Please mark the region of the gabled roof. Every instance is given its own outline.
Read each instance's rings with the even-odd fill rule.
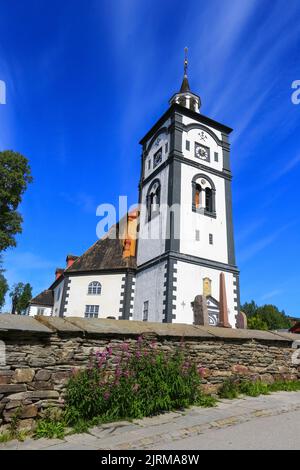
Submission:
[[[30,305],[34,305],[49,306],[49,307],[53,306],[54,302],[53,291],[51,290],[45,290],[43,291],[35,297],[31,299],[30,304]]]
[[[132,268],[136,268],[136,257],[123,257],[123,240],[106,237],[99,240],[93,245],[68,268],[65,270],[65,274],[70,273],[79,272],[108,270]]]

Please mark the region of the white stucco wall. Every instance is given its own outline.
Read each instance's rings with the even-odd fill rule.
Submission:
[[[167,167],[162,170],[155,178],[159,179],[161,185],[160,208],[160,213],[149,222],[147,216],[146,198],[148,189],[151,184],[152,180],[142,188],[142,193],[140,220],[140,226],[138,246],[137,261],[138,266],[162,254],[165,250],[165,241],[167,226],[167,208],[168,186],[168,180],[169,168]]]
[[[168,132],[162,132],[155,140],[153,144],[149,147],[149,140],[147,146],[147,156],[145,160],[144,169],[144,177],[146,178],[153,173],[153,171],[157,169],[168,157],[170,148],[170,140]],[[154,167],[153,162],[153,155],[161,148],[162,150],[162,158],[161,163]],[[167,148],[165,147],[167,143]],[[168,124],[165,124],[163,127]]]
[[[143,309],[145,301],[149,301],[149,314],[148,321],[157,322],[162,322],[162,315],[164,307],[163,303],[165,287],[164,287],[166,267],[166,263],[165,262],[152,267],[137,274],[136,281],[135,298],[134,307],[133,320],[143,320]]]
[[[197,128],[191,130],[188,132],[183,131],[183,148],[182,150],[185,158],[187,158],[193,161],[217,170],[222,171],[223,169],[223,151],[222,147],[217,144],[210,134],[204,132],[206,137],[203,141],[198,134],[202,131]],[[210,162],[202,160],[195,156],[195,143],[202,145],[210,149]],[[187,139],[190,143],[190,149],[186,151],[186,143]],[[218,155],[218,161],[216,162],[214,158],[215,151]],[[217,137],[217,133],[215,130],[214,133]]]
[[[63,278],[62,278],[58,285],[54,288],[54,301],[53,312],[53,316],[59,316],[61,303],[63,295],[63,291],[65,279]]]
[[[197,121],[189,117],[183,115],[183,121],[182,121],[184,125],[187,125],[195,123],[199,123],[198,119]],[[216,136],[220,139],[218,140],[222,140],[222,133],[219,131],[210,126],[206,125],[208,124],[202,124],[216,134]],[[199,130],[198,131],[199,133]]]
[[[212,295],[215,299],[219,301],[219,280],[221,271],[205,267],[179,261],[176,264],[177,271],[175,285],[177,289],[176,294],[176,301],[174,301],[176,308],[173,313],[176,315],[175,323],[193,323],[193,311],[190,303],[195,299],[196,295],[203,295],[203,279],[207,277],[211,279]],[[229,314],[229,321],[232,327],[235,327],[235,316],[237,312],[233,308],[237,305],[234,301],[234,277],[232,273],[224,272],[225,276],[226,291]]]
[[[30,305],[27,311],[27,314],[31,316],[35,316],[38,315],[38,309],[44,309],[43,316],[51,316],[52,314],[52,307],[48,307],[39,305]]]
[[[125,282],[125,274],[96,274],[94,275],[86,275],[69,277],[69,288],[65,316],[73,316],[84,317],[85,309],[85,305],[99,305],[99,318],[106,318],[109,316],[114,316],[117,320],[120,314],[119,310],[120,308],[121,293],[124,289],[121,287]],[[88,284],[93,281],[97,281],[101,283],[102,286],[101,295],[88,295]]]
[[[206,175],[205,171],[199,170],[186,164],[182,164],[181,169],[181,205],[180,228],[180,252],[183,253],[219,262],[228,263],[227,236],[226,214],[225,195],[225,182],[223,178],[211,174],[207,174],[214,183],[216,188],[216,218],[211,217],[192,211],[192,202],[193,198],[192,183],[193,177],[200,173]],[[209,244],[209,234],[213,234],[213,245]],[[196,230],[200,231],[200,240],[196,241]]]

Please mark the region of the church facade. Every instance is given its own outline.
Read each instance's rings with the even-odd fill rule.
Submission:
[[[139,185],[139,208],[126,216],[126,224],[119,223],[113,229],[118,233],[116,238],[110,237],[110,232],[79,257],[68,255],[65,269],[57,270],[55,281],[45,293],[52,292],[53,300],[51,314],[57,316],[77,316],[140,320],[145,321],[195,323],[193,303],[196,296],[203,295],[206,301],[210,325],[217,325],[219,320],[220,273],[225,280],[229,324],[234,327],[240,307],[239,294],[239,272],[236,265],[233,228],[229,137],[232,129],[201,114],[201,98],[190,90],[187,74],[187,61],[185,61],[184,78],[179,92],[170,99],[169,108],[140,141],[142,146],[141,175]],[[37,314],[38,298],[44,298],[42,293],[31,301],[29,314]]]

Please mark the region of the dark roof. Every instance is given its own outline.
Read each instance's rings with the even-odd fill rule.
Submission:
[[[150,139],[153,135],[165,122],[169,118],[171,114],[177,111],[181,114],[194,119],[200,123],[210,126],[226,134],[230,134],[233,129],[214,120],[202,114],[197,113],[197,112],[184,107],[176,103],[173,103],[161,117],[144,136],[139,143],[143,145]]]
[[[131,268],[136,269],[136,257],[131,257],[123,258],[123,240],[106,237],[98,241],[73,263],[70,267],[65,270],[65,273],[69,273],[87,271],[95,271],[121,269]]]
[[[181,93],[190,92],[190,88],[187,75],[184,75],[184,77],[181,85],[180,92]]]
[[[39,294],[35,297],[31,299],[30,304],[33,305],[52,306],[53,306],[54,302],[53,291],[51,290],[45,290]]]

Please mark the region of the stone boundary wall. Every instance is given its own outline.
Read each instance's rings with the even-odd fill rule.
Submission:
[[[124,340],[133,345],[141,334],[148,340],[156,339],[159,349],[171,352],[177,348],[183,337],[190,357],[196,358],[198,364],[202,367],[204,388],[208,391],[214,392],[225,379],[231,376],[241,376],[251,378],[260,378],[264,381],[271,382],[277,379],[300,379],[300,366],[292,364],[292,354],[296,352],[292,347],[294,341],[300,340],[300,336],[295,334],[198,326],[182,324],[169,324],[95,319],[44,317],[31,317],[12,315],[0,315],[0,432],[6,431],[17,410],[19,416],[21,429],[32,429],[36,419],[49,406],[62,407],[65,384],[75,368],[86,366],[92,351],[101,350],[111,344],[116,353]]]

